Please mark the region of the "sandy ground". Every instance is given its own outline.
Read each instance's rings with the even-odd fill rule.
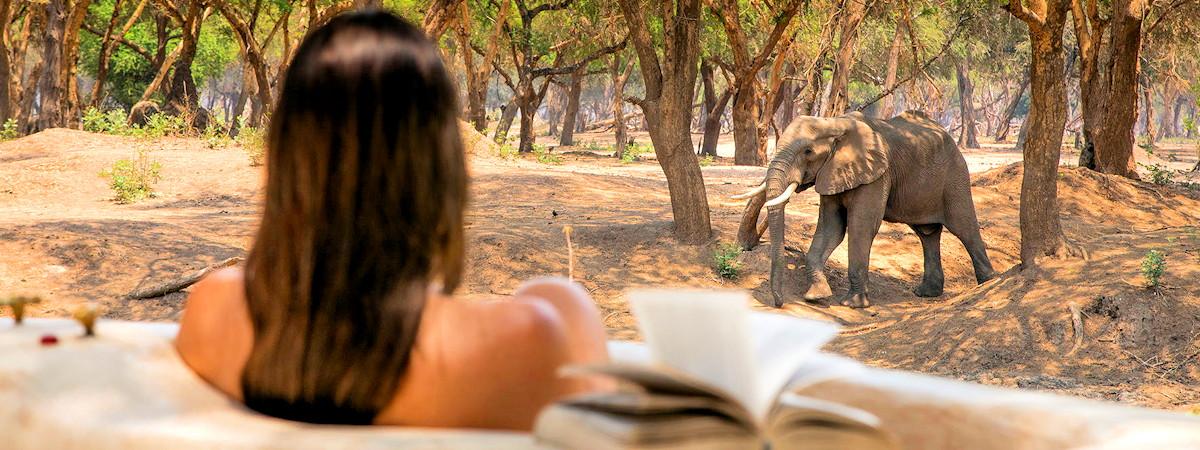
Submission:
[[[885,224],[874,243],[870,280],[873,308],[861,310],[795,301],[783,309],[790,314],[836,320],[847,328],[831,349],[878,366],[914,370],[989,384],[1044,390],[1162,408],[1193,410],[1200,402],[1200,193],[1177,186],[1161,187],[1071,168],[1061,170],[1060,191],[1064,227],[1069,238],[1088,251],[1089,259],[1049,260],[1036,270],[1017,271],[1020,165],[1010,165],[1020,153],[998,144],[966,153],[972,169],[976,207],[992,261],[1003,277],[976,287],[967,254],[952,236],[944,234],[945,296],[927,300],[910,294],[922,272],[920,242],[905,225]],[[34,309],[34,315],[61,316],[83,301],[105,304],[110,318],[146,320],[175,320],[187,293],[146,300],[121,300],[133,288],[179,277],[225,258],[244,254],[254,230],[263,174],[239,148],[210,149],[200,140],[170,138],[152,141],[52,129],[0,147],[0,295],[36,294],[48,300]],[[761,180],[763,168],[729,166],[725,160],[703,169],[716,236],[708,246],[682,246],[672,240],[669,201],[660,168],[652,161],[623,163],[584,152],[565,154],[561,165],[483,157],[473,159],[472,205],[468,217],[468,273],[461,295],[475,299],[508,294],[523,280],[536,276],[566,274],[567,261],[562,226],[575,228],[576,277],[594,296],[612,338],[638,338],[621,292],[635,286],[737,287],[766,299],[767,245],[741,255],[742,276],[731,282],[718,277],[713,268],[713,246],[733,240],[743,204],[726,198]],[[163,165],[157,197],[131,205],[116,205],[100,171],[142,147]],[[789,209],[788,246],[805,250],[815,223],[817,196],[810,191],[795,197]],[[1168,264],[1161,289],[1143,288],[1139,264],[1150,248],[1166,252]],[[1195,164],[1195,148],[1183,144],[1157,151],[1154,156],[1181,169]],[[790,272],[787,294],[796,299],[808,283],[801,274],[802,251],[789,249],[786,255],[797,269]],[[836,294],[845,289],[845,245],[832,256],[830,280]],[[1083,344],[1076,350],[1069,303],[1083,310]],[[603,142],[604,136],[584,133],[578,142]]]

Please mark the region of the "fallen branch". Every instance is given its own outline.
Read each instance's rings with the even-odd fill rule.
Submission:
[[[205,276],[213,271],[238,264],[242,261],[242,257],[232,257],[204,268],[188,276],[152,286],[146,288],[136,289],[125,295],[124,299],[145,299],[158,297],[182,290],[197,282]]]
[[[572,282],[574,281],[574,253],[571,238],[572,227],[568,225],[563,227],[563,231],[565,235],[568,253],[568,280]]]
[[[1082,321],[1081,312],[1078,306],[1074,303],[1069,303],[1068,306],[1072,316],[1072,321],[1074,333],[1074,344],[1070,351],[1066,355],[1070,355],[1074,353],[1083,345],[1084,339],[1084,331]]]

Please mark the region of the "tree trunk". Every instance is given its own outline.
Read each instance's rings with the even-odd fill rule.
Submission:
[[[889,118],[896,114],[896,100],[894,92],[897,78],[900,52],[903,46],[903,37],[905,33],[903,25],[904,20],[897,20],[892,42],[889,49],[884,86],[885,91],[893,90],[893,93],[889,94],[882,99],[879,109],[878,117],[885,118]],[[908,14],[907,8],[898,11],[897,14]]]
[[[486,126],[486,111],[484,105],[488,72],[482,72],[476,69],[474,58],[475,55],[471,47],[470,32],[471,17],[468,8],[469,2],[463,1],[460,5],[460,19],[456,21],[455,34],[464,69],[466,85],[466,102],[465,119],[473,124],[477,131],[482,131]],[[485,65],[491,63],[484,61]]]
[[[645,88],[645,97],[638,102],[644,113],[644,121],[649,130],[657,159],[666,176],[675,228],[673,233],[680,242],[691,244],[707,243],[711,236],[710,212],[703,178],[698,159],[693,149],[690,128],[692,113],[693,88],[696,83],[699,54],[699,25],[701,14],[699,0],[669,0],[660,9],[663,33],[662,39],[663,55],[660,61],[641,3],[635,0],[619,0],[620,8],[629,26],[631,38],[637,54]]]
[[[449,28],[454,20],[457,3],[464,0],[433,0],[425,12],[422,26],[431,40],[435,43],[439,42],[442,36]],[[373,7],[378,8],[382,6],[382,2],[378,0],[365,0],[374,3]]]
[[[971,149],[979,148],[976,125],[976,110],[974,106],[974,87],[969,75],[969,56],[964,56],[956,59],[956,69],[962,126],[960,130],[959,146]]]
[[[40,106],[38,110],[37,119],[33,127],[34,131],[38,131],[55,127],[61,127],[65,125],[65,118],[61,109],[63,91],[58,77],[63,73],[62,46],[66,23],[66,9],[65,0],[48,0],[44,7],[46,20],[42,50],[43,56],[43,69],[39,75],[37,96],[40,97]]]
[[[852,70],[857,50],[857,39],[859,32],[859,27],[865,17],[866,11],[865,1],[855,0],[844,0],[839,44],[834,62],[834,69],[827,96],[829,104],[827,108],[823,108],[827,116],[839,116],[845,114],[848,107],[848,87],[850,74]]]
[[[115,45],[114,35],[121,13],[122,0],[114,0],[113,7],[113,11],[109,22],[104,34],[101,38],[101,45],[99,55],[97,61],[97,73],[96,80],[90,95],[90,105],[95,108],[100,109],[103,98],[103,87],[107,79],[110,58],[112,49]],[[140,5],[144,6],[147,1],[143,0]],[[134,12],[134,19],[138,13]]]
[[[81,99],[78,87],[77,68],[80,29],[87,13],[91,0],[76,0],[67,17],[62,44],[62,61],[60,69],[62,72],[59,77],[59,81],[65,91],[61,99],[62,103],[61,109],[65,124],[69,126],[74,126],[78,124],[81,114],[80,109]]]
[[[1067,13],[1064,3],[1050,2],[1042,5],[1041,20],[1023,18],[1028,25],[1031,44],[1031,104],[1029,118],[1028,139],[1022,151],[1024,162],[1019,213],[1021,240],[1021,261],[1024,268],[1036,267],[1036,258],[1051,255],[1065,256],[1074,252],[1066,240],[1061,227],[1057,194],[1058,167],[1066,118],[1066,98],[1064,56],[1062,35]],[[1014,9],[1020,8],[1020,0],[1010,0],[1010,12],[1022,19]]]
[[[1003,113],[995,136],[998,142],[1005,142],[1010,131],[1011,123],[1015,116],[1018,107],[1029,85],[1029,73],[1027,69],[1024,74],[1016,91],[1011,98]]]
[[[37,83],[45,65],[45,60],[36,57],[32,66],[25,64],[18,64],[13,67],[15,71],[11,80],[19,83],[13,97],[16,110],[16,117],[19,129],[26,133],[32,132],[35,125],[32,120],[36,97]],[[32,7],[27,10],[26,19],[11,55],[27,55],[35,51],[29,48],[29,44],[34,41],[32,30],[36,28],[43,28],[45,24],[45,8]]]
[[[731,94],[732,90],[727,89],[719,95],[716,91],[713,64],[707,60],[703,60],[700,68],[702,81],[704,88],[704,124],[700,155],[717,157],[717,149],[721,126],[721,119]]]
[[[507,104],[503,106],[501,116],[493,136],[493,140],[503,146],[507,140],[508,134],[511,128],[518,109],[517,102],[515,95]]]
[[[1148,80],[1142,85],[1142,95],[1143,99],[1142,103],[1145,108],[1144,121],[1144,125],[1146,144],[1152,146],[1155,144],[1156,140],[1155,138],[1156,134],[1154,119],[1154,110],[1152,89]]]
[[[758,123],[760,119],[758,84],[755,80],[740,86],[734,96],[731,114],[735,144],[734,164],[739,165],[761,166],[766,163],[765,146],[760,146],[758,135]]]
[[[1163,101],[1163,113],[1160,117],[1158,138],[1167,138],[1176,137],[1178,134],[1175,126],[1178,112],[1178,108],[1179,90],[1172,81],[1163,82],[1163,88],[1161,96]]]
[[[574,145],[573,136],[577,126],[577,117],[579,113],[580,105],[580,97],[582,89],[582,81],[586,72],[586,66],[581,66],[578,70],[571,74],[567,96],[566,106],[562,123],[562,128],[560,138],[560,145],[565,146],[570,146]]]
[[[1111,54],[1107,76],[1109,89],[1095,143],[1095,170],[1104,173],[1114,174],[1137,179],[1136,167],[1133,155],[1134,135],[1133,131],[1137,117],[1137,89],[1139,74],[1138,62],[1141,48],[1142,22],[1147,6],[1147,0],[1118,0],[1113,3],[1113,14],[1111,25]]]
[[[7,35],[11,18],[12,0],[0,0],[0,125],[4,124],[8,119],[15,117],[13,94],[10,88],[13,84],[13,76],[12,65],[9,60],[9,52]]]
[[[624,114],[624,93],[625,85],[635,65],[631,59],[622,70],[619,54],[615,54],[610,67],[610,71],[613,81],[611,104],[613,116],[613,125],[615,141],[614,146],[615,150],[614,157],[618,159],[622,158],[628,146],[629,139]]]

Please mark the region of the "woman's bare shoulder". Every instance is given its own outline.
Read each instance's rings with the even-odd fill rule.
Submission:
[[[180,326],[175,345],[183,360],[204,379],[226,393],[240,398],[240,374],[252,346],[252,331],[244,293],[244,276],[241,268],[234,267],[214,271],[192,286],[180,322]]]

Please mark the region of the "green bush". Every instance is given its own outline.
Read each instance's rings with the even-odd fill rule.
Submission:
[[[1172,178],[1174,174],[1172,170],[1165,166],[1158,164],[1149,165],[1141,163],[1138,163],[1138,165],[1150,172],[1150,181],[1157,185],[1168,185],[1172,182]]]
[[[101,111],[94,107],[89,107],[84,113],[82,119],[83,130],[90,132],[120,135],[132,135],[134,130],[127,123],[127,116],[123,110],[116,109],[105,112]]]
[[[160,173],[161,165],[157,162],[150,159],[146,150],[139,150],[134,160],[124,159],[116,161],[110,169],[102,171],[100,175],[110,180],[110,187],[115,193],[115,202],[123,204],[132,203],[155,195],[153,191],[153,185],[160,181],[161,177]]]
[[[233,140],[228,136],[227,131],[228,127],[218,117],[214,116],[210,121],[208,125],[201,135],[209,149],[222,149],[227,147],[233,143]]]
[[[265,131],[264,129],[252,127],[244,127],[240,129],[235,141],[246,153],[252,167],[262,166],[265,162],[266,154]]]
[[[635,142],[631,141],[627,147],[625,152],[622,154],[621,161],[625,163],[631,163],[637,161],[641,155],[651,153],[654,151],[652,145],[642,145]]]
[[[1166,267],[1166,261],[1164,252],[1156,250],[1151,250],[1144,257],[1141,264],[1141,272],[1148,288],[1156,288],[1160,286],[1160,277],[1164,274]]]
[[[155,113],[148,117],[145,125],[135,128],[133,132],[135,136],[152,139],[156,139],[168,136],[183,136],[188,134],[189,128],[186,121],[182,117],[173,116],[163,113]]]
[[[737,259],[741,255],[742,251],[741,247],[733,243],[726,243],[718,246],[714,253],[715,268],[719,276],[724,279],[731,280],[739,277],[741,266]]]
[[[515,158],[519,155],[518,149],[506,143],[500,145],[499,150],[499,156],[504,159],[510,160]]]
[[[18,125],[15,119],[10,118],[0,125],[0,142],[13,139],[19,137]]]
[[[551,164],[555,165],[562,164],[563,160],[561,157],[552,153],[545,147],[537,144],[533,144],[532,149],[538,162],[544,164]]]
[[[699,164],[702,167],[707,167],[712,165],[715,161],[715,160],[712,155],[705,155],[704,157],[700,159]]]

